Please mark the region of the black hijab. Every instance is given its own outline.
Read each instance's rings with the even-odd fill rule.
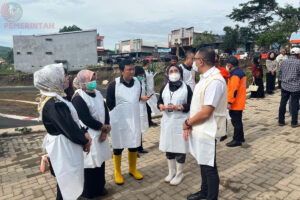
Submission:
[[[174,82],[170,81],[168,76],[168,80],[169,86],[170,91],[174,92],[175,91],[179,88],[181,87],[182,83],[183,76],[183,72],[182,68],[177,65],[170,65],[167,69],[167,73],[169,76],[169,71],[171,67],[176,67],[178,70],[180,74],[180,78],[181,77],[178,81]]]

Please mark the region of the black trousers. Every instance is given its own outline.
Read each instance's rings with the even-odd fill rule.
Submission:
[[[113,149],[114,156],[115,155],[121,155],[123,150],[125,149]],[[131,152],[137,152],[137,148],[128,148],[128,151]]]
[[[100,196],[102,193],[106,182],[105,177],[105,162],[102,163],[101,167],[91,168],[85,168],[84,171],[84,187],[83,192],[81,196],[87,198],[91,199]]]
[[[152,122],[151,115],[152,111],[149,105],[147,104],[149,103],[146,103],[147,110],[148,120],[149,127]]]
[[[141,136],[141,147],[140,145],[137,149],[138,151],[142,151],[143,150],[143,146],[142,133]]]
[[[185,163],[186,158],[186,154],[182,153],[178,153],[166,152],[166,155],[167,159],[177,159],[175,160],[179,163]]]
[[[276,75],[276,71],[273,76],[271,72],[268,72],[266,75],[266,90],[268,94],[269,92],[269,94],[273,92],[274,89],[275,91],[275,85]]]
[[[289,99],[290,99],[290,112],[292,116],[292,120],[291,124],[293,125],[297,125],[298,123],[298,119],[299,103],[300,91],[294,92],[290,92],[283,89],[281,89],[281,98],[279,110],[278,122],[282,124],[286,123],[285,122],[286,105]]]
[[[206,165],[200,165],[201,175],[202,179],[201,188],[201,193],[205,196],[207,200],[216,200],[218,199],[219,187],[219,181],[220,183],[218,171],[216,163],[216,153],[215,151],[215,156],[214,167],[213,167]]]
[[[229,113],[231,118],[231,122],[234,128],[234,131],[233,140],[240,142],[245,142],[244,135],[242,119],[242,113],[243,111],[234,110],[230,110]]]
[[[265,97],[264,90],[263,79],[261,78],[255,78],[255,84],[258,86],[258,90],[255,92],[251,92],[251,97],[254,98],[263,98]]]

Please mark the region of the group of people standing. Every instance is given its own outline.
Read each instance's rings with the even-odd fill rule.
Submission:
[[[238,67],[238,60],[234,57],[229,57],[226,63],[229,71],[218,65],[218,57],[212,47],[199,48],[196,53],[187,52],[185,62],[179,66],[175,59],[167,68],[165,74],[167,80],[161,90],[157,101],[154,91],[154,82],[150,62],[144,62],[144,67],[134,66],[130,60],[126,60],[120,63],[119,68],[122,75],[109,84],[107,91],[106,102],[97,88],[97,73],[87,70],[80,70],[73,82],[76,91],[65,93],[70,85],[69,77],[61,64],[54,64],[45,66],[34,74],[34,85],[40,90],[41,96],[39,107],[40,115],[48,133],[45,137],[43,145],[47,152],[51,163],[51,172],[57,179],[57,199],[76,199],[80,196],[88,198],[92,198],[107,194],[105,187],[105,161],[113,157],[116,184],[121,185],[125,183],[121,169],[123,148],[128,148],[128,172],[134,179],[139,180],[143,179],[143,175],[137,170],[137,162],[138,152],[145,153],[142,143],[142,134],[153,124],[149,110],[155,113],[162,112],[161,127],[159,150],[166,153],[169,173],[163,180],[171,185],[177,185],[181,183],[184,176],[183,171],[187,152],[193,155],[200,167],[202,180],[201,190],[188,196],[188,200],[201,199],[218,199],[219,179],[216,161],[216,144],[226,138],[227,122],[230,118],[234,127],[234,136],[231,142],[227,143],[228,147],[240,146],[245,141],[242,120],[242,115],[245,105],[246,84],[244,72]],[[195,74],[200,72],[200,81],[196,84]],[[112,154],[108,138],[109,132],[111,136]]]

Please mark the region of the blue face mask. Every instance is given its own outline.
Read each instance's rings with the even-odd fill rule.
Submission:
[[[144,78],[139,76],[136,78],[140,81],[144,80],[142,79]]]
[[[87,89],[93,91],[91,90],[95,90],[97,87],[97,82],[96,81],[92,81],[88,83]]]

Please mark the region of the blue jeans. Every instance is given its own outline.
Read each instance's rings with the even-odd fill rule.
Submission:
[[[286,105],[289,99],[290,99],[290,112],[292,117],[292,121],[291,124],[293,125],[297,125],[298,123],[298,119],[299,103],[300,91],[294,92],[290,92],[283,89],[281,89],[281,99],[280,103],[279,112],[278,122],[282,124],[286,123],[285,122]]]

